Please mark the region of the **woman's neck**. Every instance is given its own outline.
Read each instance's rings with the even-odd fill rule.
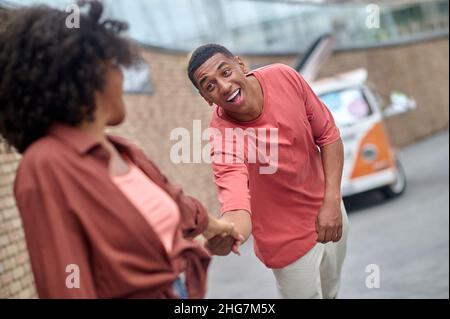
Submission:
[[[80,130],[100,141],[101,143],[105,145],[105,146],[110,144],[110,143],[107,138],[105,132],[105,125],[96,121],[92,122],[84,121],[78,127]]]

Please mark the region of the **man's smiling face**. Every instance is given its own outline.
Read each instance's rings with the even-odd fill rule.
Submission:
[[[221,53],[217,53],[202,64],[194,73],[194,78],[200,93],[207,102],[211,104],[215,104],[221,107],[227,112],[231,114],[246,114],[249,110],[248,95],[251,91],[249,89],[250,85],[245,73],[246,73],[245,66],[239,58],[235,57],[228,57]]]

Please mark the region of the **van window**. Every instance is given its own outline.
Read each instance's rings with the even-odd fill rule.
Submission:
[[[352,89],[348,89],[321,94],[319,97],[332,113],[338,127],[350,126],[369,116],[372,112],[368,103],[362,91],[356,87]]]

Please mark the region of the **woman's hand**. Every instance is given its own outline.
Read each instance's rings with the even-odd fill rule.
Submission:
[[[220,256],[224,256],[228,255],[232,250],[235,254],[240,255],[239,248],[239,247],[242,242],[242,240],[240,240],[236,241],[233,237],[229,236],[227,236],[223,238],[221,236],[217,236],[215,237],[210,239],[206,242],[205,247],[209,250],[211,254]]]

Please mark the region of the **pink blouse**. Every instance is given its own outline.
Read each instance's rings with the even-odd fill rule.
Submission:
[[[127,161],[130,169],[125,175],[111,176],[114,182],[122,192],[141,213],[146,220],[152,227],[161,240],[167,252],[170,253],[173,247],[177,226],[180,220],[180,213],[178,207],[173,199],[163,190],[159,187],[145,174],[136,166],[129,161]]]

